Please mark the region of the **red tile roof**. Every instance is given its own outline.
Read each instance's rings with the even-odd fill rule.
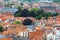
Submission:
[[[44,31],[42,30],[38,30],[35,32],[29,32],[29,36],[30,40],[34,40],[32,39],[37,40],[39,40],[37,39],[42,40],[42,36],[44,33]]]
[[[23,17],[15,17],[15,19],[23,21],[25,18]]]
[[[8,31],[3,31],[3,33],[4,35],[13,34],[14,31],[12,30],[6,30]]]
[[[0,40],[13,40],[13,38],[0,38]]]

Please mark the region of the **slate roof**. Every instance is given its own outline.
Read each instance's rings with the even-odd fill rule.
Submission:
[[[40,6],[40,8],[48,8],[55,9],[57,7],[51,6]]]
[[[1,10],[0,8],[0,12],[15,12],[19,10],[15,8],[2,8]]]

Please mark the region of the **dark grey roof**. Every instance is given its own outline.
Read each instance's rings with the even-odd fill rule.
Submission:
[[[40,6],[40,8],[50,8],[53,9],[51,8],[55,9],[57,7],[51,6]]]
[[[0,8],[0,12],[15,12],[19,10],[15,8],[2,8],[1,10]]]

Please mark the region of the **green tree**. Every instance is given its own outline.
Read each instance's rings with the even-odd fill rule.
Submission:
[[[38,8],[31,8],[31,11],[37,12],[38,10]]]
[[[20,21],[15,21],[14,24],[20,24]]]
[[[22,9],[21,16],[22,17],[28,17],[29,11],[28,9],[24,9],[23,11]]]
[[[20,17],[21,15],[22,10],[22,6],[17,7],[18,11],[16,12],[15,12],[14,16],[16,17]]]
[[[18,10],[21,11],[23,7],[21,6],[17,7]]]
[[[14,16],[16,17],[20,17],[20,14],[22,13],[15,13]]]
[[[33,12],[37,13],[38,9],[39,8],[32,8],[31,7],[30,12],[34,11]]]
[[[29,19],[25,19],[23,22],[23,25],[32,25],[33,21]]]
[[[41,14],[35,17],[35,18],[39,20],[43,17],[42,16]]]
[[[44,12],[46,13],[42,13],[42,17],[45,17],[45,19],[49,19],[47,18],[52,17],[52,14],[49,12]]]
[[[37,14],[38,8],[31,8],[29,12],[29,16],[31,17],[35,17]]]
[[[44,10],[40,9],[37,11],[37,15],[43,14],[44,12]]]
[[[51,15],[53,16],[51,17],[59,15],[58,13],[55,13]]]
[[[3,26],[0,26],[0,32],[3,32]]]
[[[44,17],[51,17],[52,16],[51,13],[47,12],[49,13],[46,12],[41,15]]]
[[[36,17],[36,15],[34,11],[30,11],[28,15],[30,16],[28,17]]]

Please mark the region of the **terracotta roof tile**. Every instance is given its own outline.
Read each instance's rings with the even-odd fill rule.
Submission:
[[[13,34],[14,31],[12,30],[6,30],[8,31],[4,31],[3,34],[5,35],[9,34]]]
[[[0,40],[13,40],[13,38],[0,38]]]
[[[40,39],[38,40],[42,40],[42,36],[44,33],[44,31],[42,30],[38,30],[35,32],[29,32],[29,36],[30,40],[34,40],[33,39],[35,40]]]
[[[22,17],[15,17],[16,20],[18,20],[22,21],[26,18]]]

